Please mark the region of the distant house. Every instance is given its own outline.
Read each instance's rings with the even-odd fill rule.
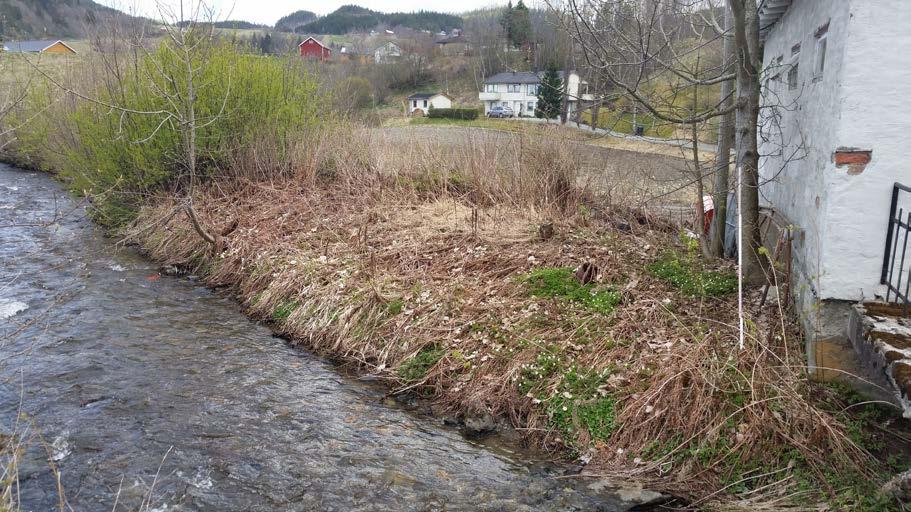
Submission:
[[[315,59],[322,61],[329,59],[331,56],[331,49],[318,40],[313,37],[309,37],[299,44],[299,49],[301,57]]]
[[[461,34],[453,36],[445,37],[445,32],[441,32],[444,36],[435,40],[434,43],[436,48],[444,55],[466,55],[470,52],[471,46],[469,41],[465,36]]]
[[[374,60],[377,64],[390,62],[401,57],[402,51],[400,47],[393,42],[387,42],[387,43],[379,47],[374,50]]]
[[[484,82],[484,90],[479,93],[479,99],[484,105],[485,115],[495,106],[509,106],[518,117],[534,117],[538,92],[544,72],[505,72],[488,77]],[[567,114],[570,115],[578,109],[581,102],[592,101],[593,97],[587,91],[587,84],[576,72],[570,72],[567,85]],[[562,80],[565,74],[560,70],[559,75]]]
[[[343,46],[337,54],[337,59],[341,62],[356,62],[360,64],[368,64],[372,56],[367,53],[358,51],[348,47]]]
[[[73,48],[60,40],[35,40],[31,41],[10,41],[3,44],[3,51],[14,53],[42,53],[65,54],[78,54]]]
[[[436,108],[452,108],[452,98],[443,93],[418,93],[407,97],[407,109],[408,115],[415,116],[425,116],[431,107]]]

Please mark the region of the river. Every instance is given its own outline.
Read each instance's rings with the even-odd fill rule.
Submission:
[[[52,464],[58,468],[67,506],[76,511],[262,511],[295,510],[360,511],[385,510],[624,510],[634,504],[579,478],[561,478],[564,467],[535,460],[530,454],[473,441],[439,421],[388,399],[376,384],[345,376],[324,360],[289,346],[263,326],[246,318],[235,301],[184,278],[159,276],[157,266],[100,234],[77,204],[47,175],[0,166],[0,432],[11,432],[21,411],[20,429],[32,421],[34,438],[19,467],[19,491],[22,510],[57,510],[60,505]]]

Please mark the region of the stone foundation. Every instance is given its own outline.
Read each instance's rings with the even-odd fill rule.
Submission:
[[[906,418],[911,418],[911,317],[903,316],[903,309],[896,305],[874,302],[854,305],[849,319],[848,336],[866,375],[873,379],[876,384],[892,391],[892,399],[902,407]]]

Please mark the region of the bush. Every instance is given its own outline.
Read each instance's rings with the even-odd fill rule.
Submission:
[[[179,183],[186,175],[184,148],[177,120],[166,112],[176,108],[161,91],[185,88],[185,83],[170,84],[170,78],[183,79],[181,64],[174,56],[174,50],[163,43],[157,50],[138,58],[130,72],[117,76],[103,72],[93,76],[67,76],[66,81],[83,80],[82,90],[100,102],[58,101],[61,91],[44,82],[33,86],[26,101],[12,114],[8,125],[23,125],[11,150],[37,167],[56,172],[76,192],[92,198],[92,215],[98,222],[112,228],[132,220],[139,198],[164,186]],[[267,140],[269,153],[282,169],[260,169],[266,173],[286,172],[300,134],[321,124],[321,100],[315,79],[302,66],[275,58],[246,55],[230,44],[217,44],[194,58],[198,67],[194,106],[197,119],[197,175],[204,178],[236,170],[236,164],[257,142]],[[132,110],[121,113],[104,106],[111,103]],[[88,68],[83,72],[90,74],[95,70]]]
[[[592,284],[581,284],[575,279],[572,268],[540,268],[534,270],[522,278],[528,286],[531,294],[538,297],[557,298],[580,305],[586,308],[606,315],[611,313],[616,305],[620,302],[620,296],[617,292],[607,289],[596,290]]]
[[[407,360],[398,368],[398,372],[401,378],[407,382],[413,382],[424,378],[429,370],[445,355],[446,351],[440,347],[434,346],[430,346],[424,348],[412,358]]]
[[[673,252],[666,252],[661,255],[657,261],[647,267],[655,276],[666,280],[687,295],[698,297],[714,297],[736,292],[738,283],[737,277],[733,272],[705,270],[695,261]]]
[[[478,118],[479,114],[479,110],[476,108],[431,108],[428,112],[428,118],[440,118],[464,120],[474,120]]]

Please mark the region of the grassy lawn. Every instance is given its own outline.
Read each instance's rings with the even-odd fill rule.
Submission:
[[[656,154],[692,160],[692,151],[673,145],[651,142],[644,140],[595,135],[578,129],[554,125],[548,125],[511,119],[496,119],[480,118],[476,120],[463,120],[395,117],[384,122],[384,127],[425,126],[459,126],[469,128],[488,129],[542,136],[543,135],[552,135],[556,129],[561,136],[578,142],[596,146],[640,153]],[[709,151],[700,151],[700,161],[709,162],[714,160],[714,153]]]

